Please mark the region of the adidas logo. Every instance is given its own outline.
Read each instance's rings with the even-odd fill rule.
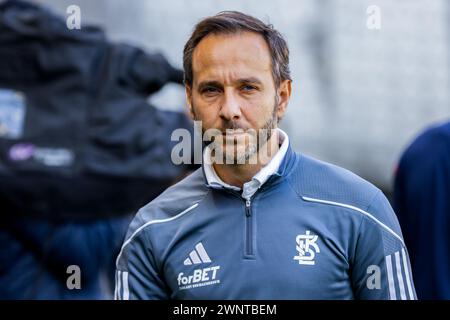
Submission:
[[[196,248],[189,253],[189,257],[184,260],[184,265],[188,265],[206,263],[212,262],[206,251],[202,243],[200,242],[194,247]]]

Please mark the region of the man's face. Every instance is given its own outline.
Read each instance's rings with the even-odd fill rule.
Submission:
[[[191,114],[194,119],[202,122],[202,127],[204,132],[209,129],[218,129],[223,133],[221,146],[223,155],[233,159],[235,163],[243,158],[247,160],[258,151],[258,147],[269,139],[273,128],[277,127],[277,120],[284,115],[290,94],[290,81],[286,80],[276,89],[272,74],[271,59],[269,48],[262,36],[251,32],[242,32],[229,35],[225,34],[209,35],[198,44],[193,53],[193,82],[192,87],[186,86],[186,92]],[[266,129],[267,135],[259,143],[250,137],[249,128],[259,133],[261,129]]]

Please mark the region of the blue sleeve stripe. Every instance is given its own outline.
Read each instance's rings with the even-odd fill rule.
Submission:
[[[402,248],[402,257],[405,274],[406,280],[407,278],[407,286],[410,299],[411,300],[415,300],[415,296],[413,292],[412,285],[411,276],[409,271],[409,265],[407,261],[407,258],[405,249]]]

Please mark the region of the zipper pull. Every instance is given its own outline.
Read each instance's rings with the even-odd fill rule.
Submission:
[[[245,203],[246,207],[246,215],[248,218],[251,214],[250,205],[251,207],[251,202],[248,198]]]

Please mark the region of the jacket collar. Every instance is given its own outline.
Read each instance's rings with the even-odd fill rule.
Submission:
[[[293,157],[293,152],[290,144],[288,135],[285,132],[278,128],[278,132],[280,137],[280,141],[281,145],[278,151],[266,166],[265,166],[253,177],[251,182],[257,183],[258,189],[269,181],[274,181],[274,178],[279,177],[285,174],[288,166]],[[203,163],[202,168],[207,187],[218,189],[227,189],[240,192],[241,188],[227,184],[218,177],[210,161],[210,150],[206,146],[203,155]]]

